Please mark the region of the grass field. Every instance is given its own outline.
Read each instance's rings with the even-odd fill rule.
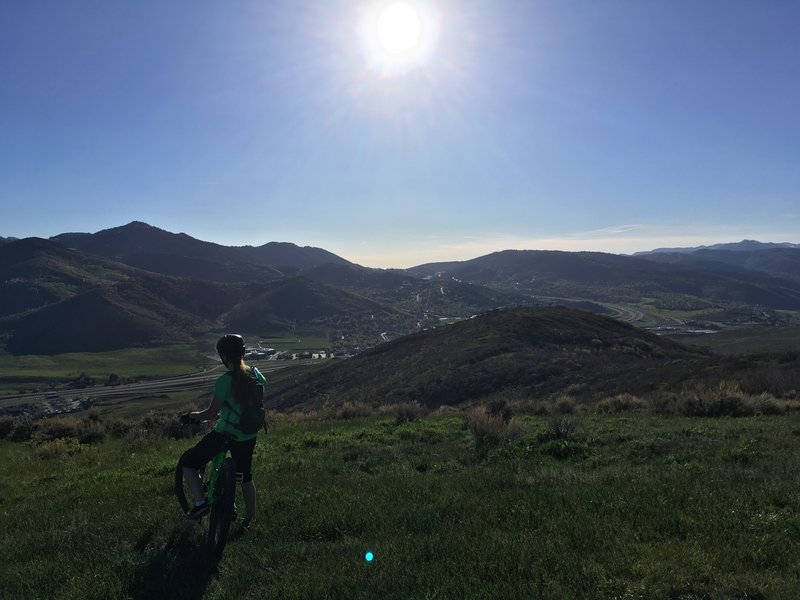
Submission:
[[[0,395],[20,393],[44,389],[50,386],[72,380],[84,374],[102,383],[113,373],[122,378],[141,379],[153,379],[177,376],[200,372],[206,367],[218,365],[214,355],[215,337],[211,336],[203,342],[196,344],[185,344],[146,348],[137,348],[97,353],[72,353],[53,355],[29,355],[15,356],[0,351]],[[289,352],[330,348],[330,343],[326,335],[318,331],[309,331],[283,337],[260,337],[252,334],[245,337],[250,346],[260,341],[263,346]]]
[[[712,351],[723,354],[740,354],[778,352],[796,352],[800,347],[800,326],[777,327],[765,326],[751,326],[734,329],[724,329],[715,334],[699,336],[669,336],[677,341],[686,344],[693,344],[710,348]]]
[[[74,442],[0,442],[0,504],[5,542],[0,545],[0,586],[3,598],[223,598],[328,599],[419,598],[439,599],[560,598],[796,598],[800,583],[800,414],[722,420],[647,416],[570,415],[577,428],[558,435],[549,417],[525,417],[522,434],[512,442],[477,452],[474,438],[460,415],[431,416],[405,424],[386,417],[326,422],[277,421],[257,447],[254,472],[259,489],[259,515],[250,533],[233,536],[219,565],[208,564],[198,549],[200,531],[183,529],[172,492],[172,473],[177,456],[194,441],[160,441],[130,436],[84,447]],[[372,565],[362,558],[368,549],[376,554]]]
[[[176,345],[150,348],[136,348],[98,353],[73,353],[54,355],[28,355],[16,356],[0,353],[0,394],[41,388],[49,383],[71,380],[85,374],[102,382],[112,373],[124,378],[156,378],[182,375],[202,371],[204,367],[214,364],[206,355],[205,347],[186,345]]]

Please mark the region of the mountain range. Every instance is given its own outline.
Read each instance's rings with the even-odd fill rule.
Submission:
[[[633,256],[640,256],[657,253],[691,253],[704,250],[746,251],[754,251],[771,249],[800,248],[800,244],[795,244],[786,242],[780,243],[768,243],[746,239],[739,242],[731,243],[722,243],[705,246],[669,248],[659,248],[648,251],[634,253]]]
[[[46,239],[0,239],[0,344],[16,354],[103,350],[171,341],[187,341],[201,334],[228,329],[275,336],[304,325],[368,345],[504,306],[552,303],[584,305],[598,312],[606,310],[596,302],[637,303],[646,297],[672,302],[677,298],[707,307],[753,306],[753,310],[800,310],[800,247],[775,247],[746,241],[723,248],[698,248],[691,252],[658,252],[641,256],[622,256],[603,253],[507,250],[465,261],[427,264],[401,271],[364,268],[322,249],[274,242],[260,246],[228,247],[160,229],[140,222],[93,233],[67,233]]]

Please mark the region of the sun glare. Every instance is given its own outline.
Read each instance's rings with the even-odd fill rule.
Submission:
[[[386,7],[377,19],[376,30],[378,41],[385,50],[393,54],[399,54],[413,50],[420,42],[422,29],[420,17],[414,8],[405,2],[397,2]]]
[[[430,58],[437,43],[440,17],[439,13],[429,0],[416,0],[407,2],[376,2],[364,8],[359,21],[359,35],[364,55],[371,68],[384,75],[392,75],[401,73],[426,63]]]

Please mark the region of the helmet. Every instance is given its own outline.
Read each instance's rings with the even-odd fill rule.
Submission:
[[[220,355],[225,357],[240,358],[244,356],[245,352],[245,344],[243,339],[240,335],[234,334],[228,334],[219,339],[216,346],[217,351]]]

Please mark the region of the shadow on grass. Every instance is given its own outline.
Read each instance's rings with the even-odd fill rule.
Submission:
[[[129,589],[129,596],[136,600],[159,598],[194,599],[203,597],[210,582],[217,573],[218,562],[210,556],[205,546],[197,543],[197,538],[193,529],[182,526],[174,529],[163,548],[151,556],[148,561],[137,570]],[[136,545],[136,549],[143,553],[151,541],[154,531],[150,530],[143,534]]]

